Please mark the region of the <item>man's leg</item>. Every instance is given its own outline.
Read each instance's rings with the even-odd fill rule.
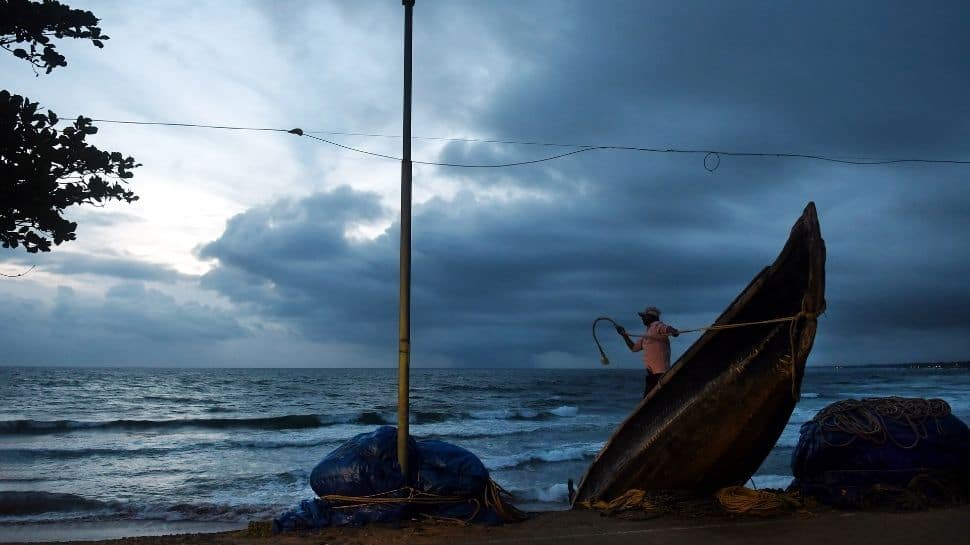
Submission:
[[[645,388],[644,392],[643,397],[646,397],[652,389],[654,389],[662,377],[664,373],[650,373],[648,370],[645,380]]]

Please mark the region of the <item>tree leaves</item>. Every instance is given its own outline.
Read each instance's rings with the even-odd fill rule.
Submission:
[[[124,157],[121,153],[103,151],[85,142],[85,138],[98,132],[91,119],[80,116],[70,125],[59,131],[54,127],[61,121],[54,112],[47,110],[46,114],[38,111],[38,103],[2,89],[0,93],[0,245],[5,248],[22,247],[28,252],[50,251],[52,245],[75,239],[77,225],[61,216],[67,207],[84,204],[100,205],[113,200],[132,202],[139,198],[124,185],[134,176],[131,170],[139,166],[132,157]],[[87,39],[100,49],[107,38],[97,26],[98,20],[90,11],[73,9],[54,0],[45,0],[41,3],[24,0],[0,0],[0,46],[12,52],[15,57],[27,60],[35,68],[44,68],[48,74],[56,67],[67,65],[65,57],[59,53],[49,37]],[[27,43],[29,49],[11,45]]]
[[[52,34],[56,39],[70,38],[91,40],[92,44],[99,48],[103,48],[103,42],[109,39],[97,25],[99,20],[92,12],[78,9],[73,9],[55,0],[45,0],[41,3],[27,0],[0,0],[0,47],[12,52],[14,56],[28,61],[36,68],[43,68],[48,74],[55,68],[67,65],[66,58],[56,50],[56,45],[49,39]],[[29,50],[21,47],[12,48],[12,44],[25,44],[29,44]]]
[[[82,204],[102,204],[112,200],[132,202],[139,198],[125,185],[133,175],[131,170],[139,166],[132,157],[124,157],[121,153],[104,151],[85,142],[86,137],[97,132],[90,118],[80,117],[59,132],[54,126],[59,119],[50,111],[46,115],[37,113],[38,103],[4,90],[0,92],[0,245],[6,248],[22,247],[28,252],[49,251],[52,245],[75,239],[76,223],[67,220],[61,215],[67,207]]]

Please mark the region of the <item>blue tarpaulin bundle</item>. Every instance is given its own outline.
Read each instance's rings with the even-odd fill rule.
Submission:
[[[953,414],[944,400],[892,397],[839,401],[828,406],[801,427],[799,441],[793,454],[791,465],[795,480],[790,487],[828,504],[843,507],[863,507],[873,494],[894,490],[903,492],[912,491],[917,484],[923,487],[919,492],[947,499],[965,495],[966,481],[970,467],[970,428]]]
[[[357,435],[330,453],[311,472],[310,485],[319,498],[302,501],[298,507],[273,520],[273,532],[316,529],[330,526],[361,525],[372,522],[396,522],[422,515],[489,524],[496,524],[521,518],[521,513],[507,503],[506,494],[490,478],[487,470],[476,456],[463,448],[438,440],[408,440],[409,475],[403,475],[397,459],[397,429],[391,426],[383,426],[373,432]]]

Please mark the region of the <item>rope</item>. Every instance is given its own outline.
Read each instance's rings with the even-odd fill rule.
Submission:
[[[740,514],[749,514],[763,516],[776,514],[793,510],[804,510],[803,505],[792,496],[786,493],[773,492],[765,490],[755,490],[740,486],[733,486],[720,489],[716,494],[717,501],[728,512]]]
[[[700,516],[711,513],[712,509],[710,498],[696,498],[681,492],[667,491],[648,491],[637,489],[632,489],[608,502],[594,499],[581,502],[579,505],[587,509],[602,511],[606,514],[628,511],[642,511],[656,514],[675,513],[690,516]]]
[[[725,330],[760,325],[777,323],[792,322],[793,327],[796,321],[801,318],[815,319],[818,315],[802,311],[797,314],[791,316],[759,321],[729,324],[716,325],[712,325],[690,329],[678,330],[678,333],[689,333],[701,331],[708,331]],[[592,324],[592,331],[593,337],[601,356],[601,364],[608,365],[609,361],[596,334],[596,326],[599,321],[608,321],[617,327],[622,327],[610,317],[603,316],[595,319]],[[647,335],[634,335],[626,334],[631,337],[644,337]]]
[[[679,333],[688,333],[700,331],[715,330],[724,330],[750,326],[757,325],[788,322],[794,321],[809,314],[809,313],[801,312],[792,316],[767,320],[761,321],[743,323],[716,325],[683,330],[678,330]]]
[[[484,495],[485,506],[493,510],[504,520],[510,522],[525,520],[528,516],[518,509],[507,500],[511,498],[511,494],[493,480],[489,478]]]
[[[886,398],[867,398],[862,400],[848,399],[833,403],[818,413],[813,419],[822,429],[822,442],[827,446],[842,447],[850,445],[858,439],[862,439],[878,444],[884,444],[888,441],[903,449],[912,449],[928,436],[926,424],[929,419],[933,419],[938,431],[942,431],[938,419],[951,414],[951,408],[943,399],[931,399],[892,397]],[[907,424],[913,433],[913,441],[909,444],[903,444],[887,430],[885,419]],[[829,440],[826,436],[827,432],[841,432],[850,436],[847,441],[837,443]]]
[[[403,487],[398,489],[387,491],[372,495],[364,496],[324,495],[320,498],[330,502],[344,505],[335,506],[335,509],[386,504],[436,504],[459,503],[469,500],[469,498],[450,496],[443,496],[419,491],[411,487]],[[406,496],[393,496],[401,492],[406,492]]]
[[[724,511],[735,514],[747,514],[761,516],[774,515],[793,511],[806,512],[803,504],[794,496],[787,493],[748,489],[742,486],[733,486],[718,490],[713,497],[699,497],[680,492],[668,491],[647,491],[633,488],[611,501],[593,500],[581,502],[580,506],[609,514],[627,511],[644,511],[648,513],[663,514],[670,513],[689,516],[698,516]]]
[[[758,325],[789,322],[789,338],[790,350],[787,363],[790,367],[792,399],[797,403],[800,399],[800,393],[796,379],[795,358],[796,352],[795,329],[799,319],[803,318],[814,321],[822,312],[816,313],[806,311],[803,306],[800,312],[792,316],[759,321],[730,324],[715,325],[685,330],[681,332],[690,332],[733,329]],[[615,321],[608,317],[599,317],[592,323],[593,336],[601,356],[601,362],[604,366],[609,364],[609,360],[596,336],[596,324],[602,320],[606,320],[619,327]],[[782,356],[783,363],[786,356]]]
[[[483,505],[491,509],[505,521],[512,522],[524,520],[526,515],[509,502],[510,494],[493,480],[489,479],[483,492],[482,498],[473,498],[458,496],[445,496],[421,491],[411,487],[404,487],[367,496],[324,495],[320,498],[331,503],[334,509],[345,509],[376,505],[394,504],[411,505],[436,505],[455,504],[469,502],[475,504],[475,510],[469,518],[464,520],[458,518],[424,515],[430,518],[466,524],[474,520],[478,515]]]

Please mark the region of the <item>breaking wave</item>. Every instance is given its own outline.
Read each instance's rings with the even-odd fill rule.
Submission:
[[[64,420],[49,421],[31,420],[16,420],[0,421],[0,434],[10,435],[21,434],[43,434],[85,430],[141,430],[182,428],[187,427],[221,429],[244,428],[273,430],[313,428],[331,424],[316,415],[287,415],[276,417],[250,418],[197,418],[162,420],[134,420],[86,421]]]
[[[595,456],[603,446],[604,442],[595,442],[575,445],[568,445],[557,448],[542,450],[534,450],[512,455],[491,457],[489,458],[483,457],[482,461],[489,470],[493,470],[517,468],[539,463],[551,463],[589,459]]]
[[[78,512],[103,510],[112,508],[115,504],[87,498],[74,494],[37,491],[0,491],[0,516],[13,516],[34,515],[53,512]]]
[[[175,429],[180,428],[232,429],[280,430],[309,429],[344,424],[352,424],[368,426],[396,424],[395,414],[372,411],[364,411],[356,414],[339,417],[324,417],[320,415],[310,414],[269,417],[217,418],[192,418],[161,420],[147,420],[126,419],[102,421],[56,420],[12,420],[0,421],[0,435],[48,434],[90,430],[95,431]],[[539,420],[576,416],[580,410],[574,406],[561,406],[550,410],[516,409],[507,409],[472,411],[467,413],[444,411],[418,411],[412,414],[411,421],[416,424],[439,423],[463,419],[490,420]]]
[[[572,417],[577,415],[579,411],[578,407],[574,406],[562,406],[548,410],[538,410],[521,408],[515,409],[502,409],[473,411],[467,414],[470,418],[477,419],[518,420],[541,420],[556,417]]]

